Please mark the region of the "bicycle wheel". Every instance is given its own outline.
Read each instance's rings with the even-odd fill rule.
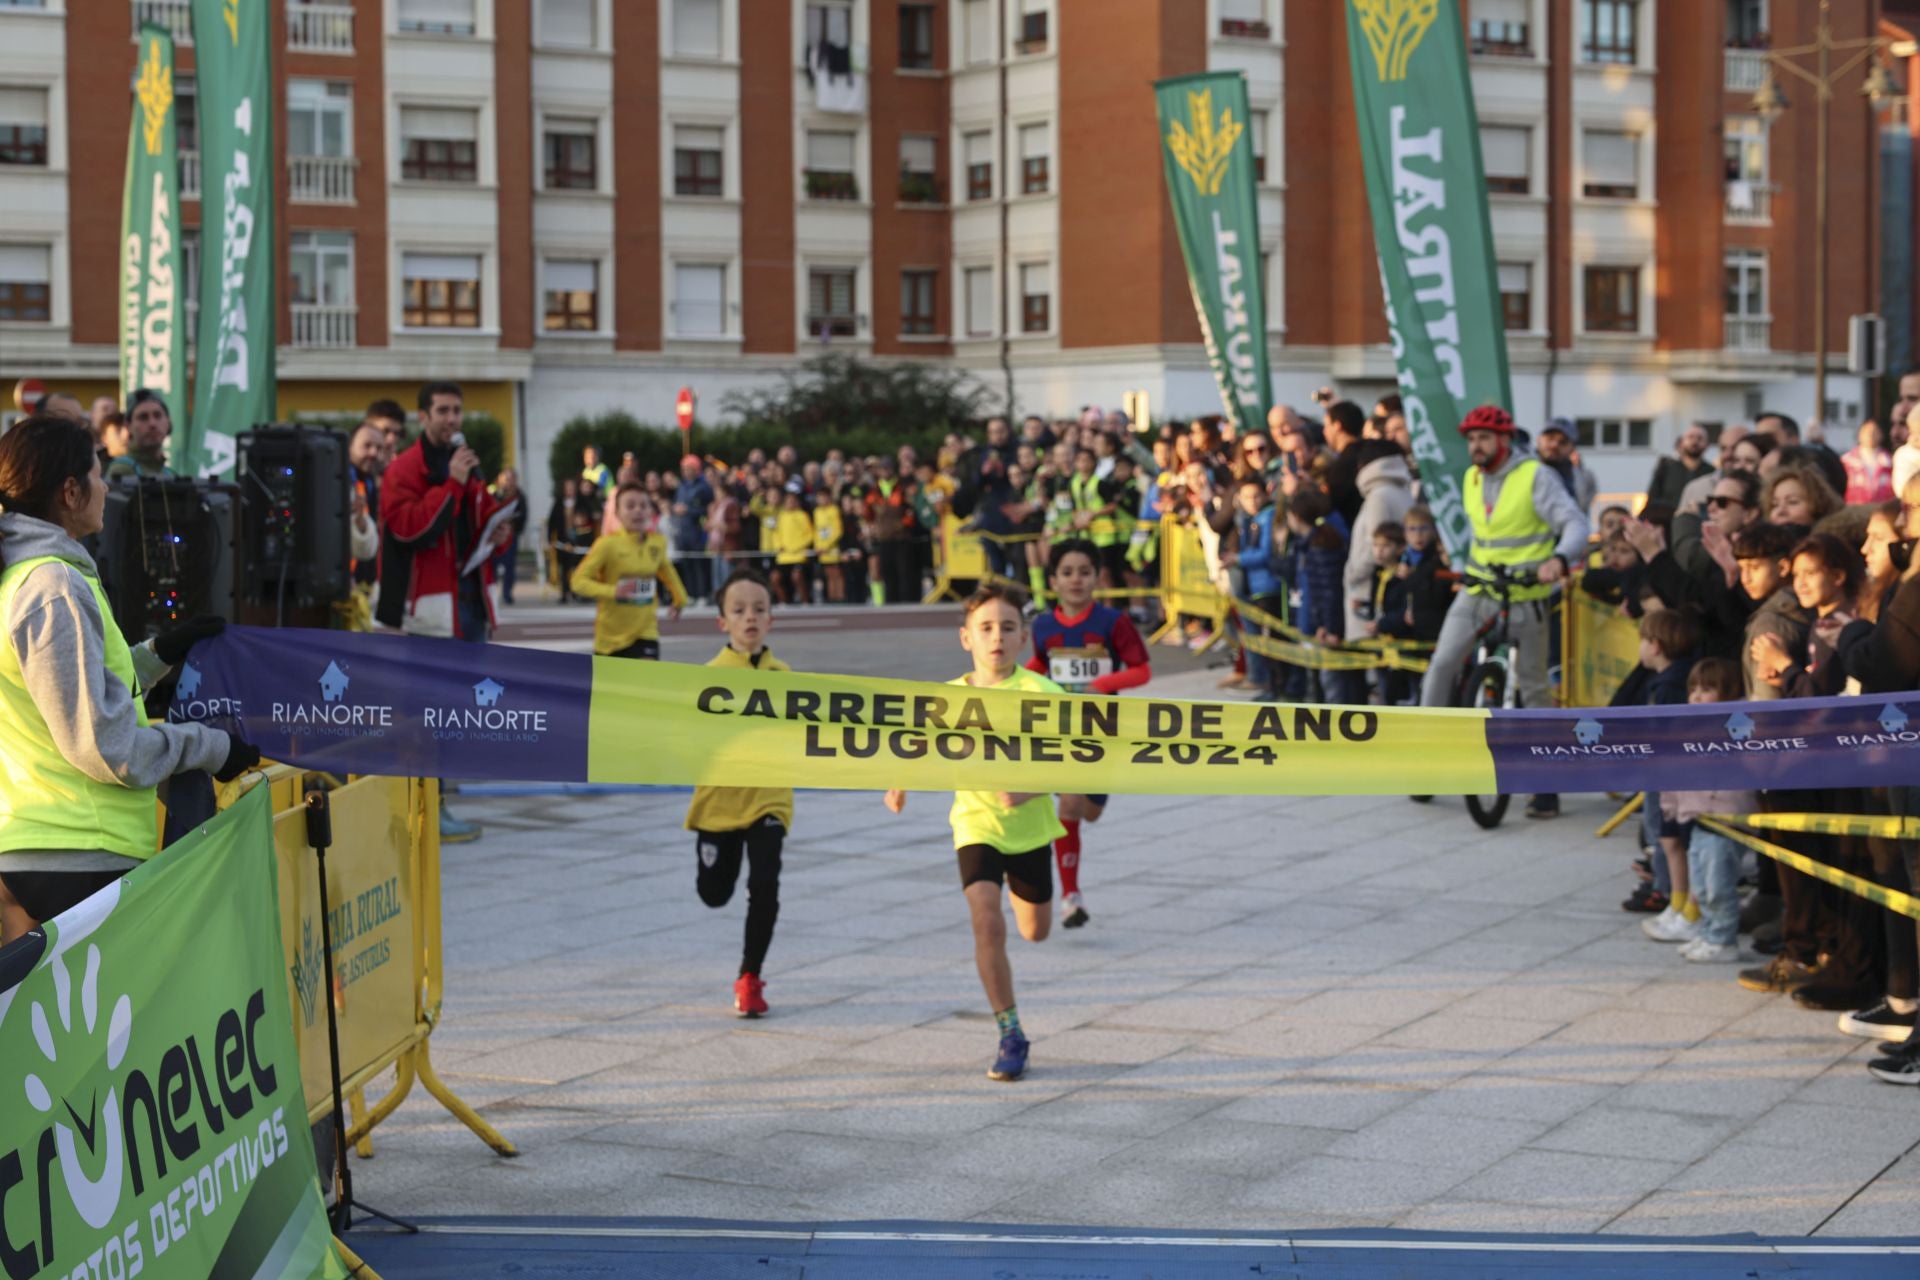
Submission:
[[[1463,683],[1457,705],[1489,710],[1502,707],[1509,673],[1504,666],[1487,661],[1474,668]],[[1512,797],[1502,794],[1490,795],[1466,795],[1465,801],[1469,814],[1479,827],[1490,830],[1500,826]]]

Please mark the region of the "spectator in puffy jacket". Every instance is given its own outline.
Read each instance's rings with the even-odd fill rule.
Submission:
[[[1291,581],[1300,598],[1294,625],[1316,643],[1329,647],[1343,643],[1345,619],[1345,567],[1348,550],[1348,528],[1326,493],[1316,488],[1301,486],[1289,503],[1285,518],[1292,534]],[[1364,701],[1364,682],[1355,671],[1324,671],[1318,673],[1325,702],[1356,703]]]
[[[1286,588],[1274,564],[1276,549],[1274,526],[1276,511],[1262,479],[1251,474],[1240,481],[1235,494],[1235,549],[1227,554],[1245,600],[1264,612],[1284,619],[1286,604]],[[1258,697],[1267,698],[1277,695],[1275,663],[1249,646],[1246,651],[1246,677]]]

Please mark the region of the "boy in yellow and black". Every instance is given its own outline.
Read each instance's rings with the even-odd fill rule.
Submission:
[[[656,530],[657,513],[651,496],[638,484],[628,483],[619,487],[614,498],[619,531],[599,537],[570,577],[569,586],[574,593],[597,602],[593,652],[603,656],[650,659],[659,658],[658,596],[663,589],[668,594],[668,619],[677,619],[687,600],[687,593],[669,558],[666,538]]]
[[[793,793],[790,788],[696,787],[684,825],[697,833],[696,889],[708,907],[723,907],[732,896],[744,858],[747,869],[747,907],[742,960],[733,991],[736,1016],[754,1018],[768,1013],[761,971],[777,919],[783,840],[793,816]],[[752,668],[763,671],[790,671],[764,644],[771,625],[771,594],[765,580],[751,570],[736,570],[721,587],[716,600],[728,644],[706,665],[724,668]]]
[[[1037,944],[1049,935],[1052,919],[1052,843],[1065,832],[1049,794],[956,791],[950,815],[962,886],[969,905],[977,969],[1000,1031],[998,1053],[987,1075],[1002,1082],[1019,1078],[1026,1069],[1029,1045],[1020,1024],[1007,952],[1002,887],[1006,885],[1022,937]],[[1023,593],[997,584],[986,584],[967,599],[960,639],[973,661],[973,670],[949,684],[1058,695],[1064,692],[1058,684],[1019,665],[1026,640]],[[894,814],[903,810],[906,792],[896,789],[887,791],[884,802]]]
[[[782,497],[782,505],[777,517],[773,545],[775,564],[774,586],[783,603],[811,603],[811,577],[808,561],[813,549],[816,535],[814,521],[804,504],[801,481],[790,480]]]
[[[843,571],[841,567],[842,516],[838,503],[831,493],[822,492],[816,496],[811,518],[813,524],[816,561],[821,567],[826,601],[841,604],[845,599]]]

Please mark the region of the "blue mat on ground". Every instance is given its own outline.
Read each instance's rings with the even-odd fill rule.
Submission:
[[[1251,1277],[1295,1277],[1299,1280],[1391,1280],[1439,1275],[1452,1280],[1504,1277],[1633,1275],[1638,1280],[1765,1280],[1770,1277],[1909,1280],[1920,1270],[1920,1240],[1822,1240],[1741,1236],[1683,1239],[1649,1237],[1474,1235],[1379,1230],[1225,1233],[900,1222],[811,1224],[723,1222],[685,1219],[421,1219],[419,1236],[355,1229],[348,1243],[387,1280],[483,1280],[495,1276],[696,1277],[707,1280],[1067,1280],[1247,1280]]]

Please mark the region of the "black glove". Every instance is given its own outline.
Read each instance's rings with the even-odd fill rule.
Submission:
[[[187,657],[194,643],[217,636],[224,631],[226,620],[217,616],[203,615],[188,620],[157,634],[151,642],[154,653],[169,666],[175,666]]]
[[[258,748],[236,735],[229,733],[229,750],[225,761],[213,776],[222,783],[231,781],[244,772],[257,766],[262,758]]]

